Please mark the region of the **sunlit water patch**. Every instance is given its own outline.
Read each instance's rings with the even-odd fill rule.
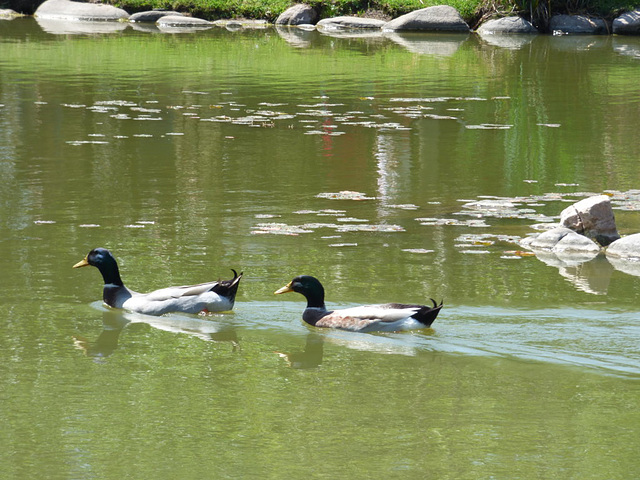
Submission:
[[[640,335],[640,325],[637,314],[584,309],[565,308],[532,310],[512,310],[489,307],[474,307],[462,306],[448,309],[438,321],[441,325],[436,326],[437,335],[432,342],[440,341],[453,347],[460,347],[462,353],[466,351],[514,358],[522,360],[556,363],[591,368],[618,374],[640,374],[640,353],[637,347],[637,339]]]
[[[150,316],[105,308],[99,301],[91,305],[104,314],[104,327],[114,337],[129,324],[142,323],[171,334],[187,335],[205,341],[227,342],[235,348],[242,348],[243,340],[261,330],[271,330],[287,336],[299,337],[301,348],[307,336],[313,335],[315,344],[328,343],[351,349],[383,354],[416,356],[419,352],[438,352],[453,355],[496,357],[522,362],[542,362],[596,370],[616,375],[640,375],[640,356],[635,339],[640,336],[640,324],[635,314],[603,310],[556,308],[533,310],[506,309],[483,306],[445,306],[432,328],[408,332],[368,334],[310,327],[300,319],[305,302],[301,301],[263,302],[238,302],[233,312],[203,315],[168,314],[160,317]],[[349,308],[353,304],[327,304],[330,309]],[[79,348],[97,350],[86,341]]]

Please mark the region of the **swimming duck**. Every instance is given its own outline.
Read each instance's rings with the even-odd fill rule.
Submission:
[[[103,298],[104,304],[114,308],[121,308],[148,315],[161,315],[171,312],[196,313],[205,312],[218,312],[231,310],[234,305],[235,297],[242,275],[233,270],[234,278],[230,280],[209,282],[196,285],[177,286],[160,289],[149,293],[137,293],[125,287],[121,279],[117,263],[110,251],[103,248],[97,248],[90,251],[85,258],[72,267],[76,268],[91,266],[96,266],[104,278]]]
[[[437,304],[432,298],[433,306],[412,305],[393,303],[374,305],[367,305],[333,311],[326,310],[324,299],[324,289],[319,280],[311,276],[303,275],[295,277],[290,283],[273,293],[280,294],[290,292],[297,292],[305,296],[307,300],[307,305],[302,317],[305,322],[315,327],[335,328],[360,332],[387,331],[397,331],[428,328],[436,318],[444,303]]]

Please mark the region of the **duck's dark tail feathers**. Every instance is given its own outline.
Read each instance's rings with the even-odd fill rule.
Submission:
[[[234,274],[234,278],[230,280],[222,280],[217,283],[211,290],[220,295],[234,301],[243,272],[239,274],[233,269],[231,269]]]
[[[423,324],[427,327],[430,327],[435,320],[443,306],[443,300],[438,305],[435,300],[431,299],[433,307],[428,306],[424,306],[417,311],[412,317],[417,320]]]

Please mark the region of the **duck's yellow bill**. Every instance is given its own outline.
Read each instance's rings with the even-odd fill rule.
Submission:
[[[84,259],[74,265],[73,268],[78,268],[88,266],[90,265],[86,256]]]
[[[291,287],[291,283],[290,283],[285,286],[281,288],[274,292],[274,294],[281,294],[291,292],[293,291]]]

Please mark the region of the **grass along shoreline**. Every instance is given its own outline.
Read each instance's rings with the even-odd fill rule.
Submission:
[[[584,14],[611,20],[622,13],[640,7],[640,0],[607,0],[521,0],[517,1],[505,0],[363,0],[310,0],[305,2],[316,10],[322,18],[349,15],[383,18],[393,18],[418,9],[439,5],[448,5],[457,9],[465,21],[473,28],[483,21],[492,18],[510,15],[519,15],[530,21],[539,28],[544,30],[551,16],[557,14]],[[263,19],[273,22],[285,10],[296,2],[288,0],[115,0],[113,4],[132,13],[155,9],[175,10],[209,20],[242,18],[253,19]]]

